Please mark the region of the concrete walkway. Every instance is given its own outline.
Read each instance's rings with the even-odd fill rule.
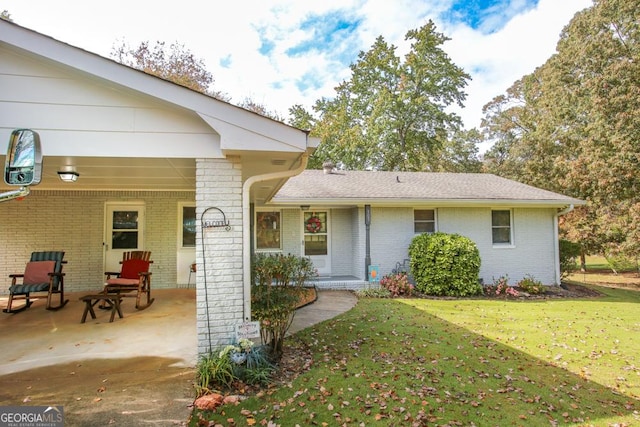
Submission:
[[[352,292],[340,290],[323,290],[318,292],[318,298],[314,303],[301,308],[297,310],[292,324],[288,332],[288,336],[301,330],[332,318],[353,308],[357,302],[357,298]]]
[[[38,301],[26,311],[16,314],[0,313],[0,339],[2,343],[2,357],[0,361],[0,406],[18,405],[63,406],[66,426],[124,425],[182,425],[189,417],[194,396],[193,382],[197,360],[196,309],[195,290],[191,289],[155,290],[155,302],[147,309],[138,312],[133,306],[135,301],[128,299],[122,302],[124,318],[109,323],[109,313],[102,310],[96,310],[97,319],[88,318],[85,324],[79,323],[85,306],[78,299],[82,294],[68,294],[69,302],[62,310],[55,312],[45,310],[43,301]],[[334,317],[352,308],[358,300],[350,291],[319,291],[315,302],[297,311],[289,334]]]

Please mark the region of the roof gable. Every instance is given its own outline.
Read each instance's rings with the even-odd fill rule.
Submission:
[[[92,79],[121,90],[127,90],[136,96],[145,95],[181,108],[195,112],[220,136],[222,149],[234,154],[245,151],[305,152],[311,142],[306,132],[253,112],[119,63],[115,61],[70,45],[21,26],[6,20],[0,20],[0,44],[29,56],[58,64],[84,74],[85,78]],[[213,128],[217,123],[221,129]]]

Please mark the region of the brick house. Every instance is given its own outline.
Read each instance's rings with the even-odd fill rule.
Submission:
[[[440,231],[461,233],[475,240],[481,250],[483,281],[505,274],[515,280],[528,273],[547,284],[559,283],[557,217],[580,201],[489,175],[329,171],[305,171],[308,158],[320,141],[303,131],[126,66],[0,19],[0,141],[7,141],[13,129],[28,128],[39,132],[44,159],[42,180],[25,199],[0,203],[0,278],[22,270],[32,251],[65,250],[66,292],[101,290],[105,272],[116,268],[123,251],[141,248],[152,252],[153,289],[189,286],[189,266],[196,261],[198,353],[231,342],[237,324],[250,318],[250,257],[252,252],[290,253],[311,257],[321,275],[319,287],[359,288],[366,283],[368,264],[379,265],[381,275],[389,272],[407,257],[407,246],[416,232]],[[62,182],[58,172],[76,172],[79,176],[76,182]],[[0,296],[7,294],[9,282],[0,283]],[[11,189],[2,183],[0,192]]]

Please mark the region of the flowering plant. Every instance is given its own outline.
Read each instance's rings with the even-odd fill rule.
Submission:
[[[247,354],[253,349],[254,343],[250,340],[244,338],[240,339],[237,345],[228,345],[223,348],[219,353],[219,358],[222,359],[228,357],[232,361],[237,364],[241,364],[245,362],[247,358]]]
[[[493,285],[485,287],[485,294],[490,295],[497,295],[495,296],[504,295],[517,297],[520,293],[513,287],[508,284],[508,276],[502,276],[493,280]]]
[[[409,282],[408,275],[405,273],[399,273],[397,274],[389,274],[384,276],[380,281],[380,286],[386,289],[391,293],[390,297],[395,297],[403,295],[410,296],[413,294],[414,285]]]

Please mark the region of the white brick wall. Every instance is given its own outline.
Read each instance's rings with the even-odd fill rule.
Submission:
[[[65,292],[95,291],[101,289],[104,283],[103,248],[105,203],[109,201],[126,201],[135,200],[144,202],[146,215],[144,248],[152,252],[152,289],[176,287],[177,205],[179,201],[194,201],[194,192],[124,192],[102,191],[40,191],[34,188],[29,196],[20,201],[16,200],[0,204],[0,257],[0,278],[0,295],[8,294],[9,274],[23,272],[32,251],[59,250],[65,251]]]
[[[514,284],[527,275],[531,275],[536,279],[547,285],[555,284],[554,209],[513,209],[514,244],[509,247],[494,247],[492,243],[491,220],[491,208],[439,208],[438,213],[438,223],[439,231],[464,235],[474,241],[479,249],[482,262],[480,272],[480,276],[486,284],[490,284],[501,276],[508,276],[510,284]]]
[[[437,230],[448,233],[457,233],[470,238],[478,247],[482,261],[480,275],[485,284],[489,284],[496,278],[507,275],[513,285],[528,274],[548,285],[555,285],[554,209],[513,209],[514,245],[506,248],[493,246],[491,228],[491,208],[437,208]],[[413,208],[374,208],[372,210],[371,237],[371,263],[379,266],[381,276],[389,273],[408,256],[408,248],[414,236]],[[355,208],[350,210],[336,209],[331,210],[332,226],[331,234],[332,244],[332,275],[351,275],[364,279],[365,237],[364,208]],[[298,210],[285,210],[284,221],[284,253],[296,253],[293,249],[299,248],[300,234],[300,216]]]
[[[348,209],[332,209],[330,212],[331,223],[330,221],[331,251],[331,263],[332,275],[348,275],[352,274],[352,265],[351,256],[353,252],[354,243],[351,231],[351,226],[352,210]]]
[[[244,309],[242,217],[242,173],[240,163],[232,160],[204,159],[197,159],[196,164],[197,185],[196,192],[196,218],[214,221],[222,219],[219,209],[223,212],[230,225],[230,229],[220,228],[208,228],[202,229],[200,221],[196,221],[197,227],[196,255],[199,268],[197,272],[197,333],[199,354],[203,354],[233,341],[235,332],[235,325],[243,321],[245,317]]]
[[[414,235],[413,228],[413,208],[372,208],[371,241],[372,265],[379,265],[379,273],[381,277],[390,273],[395,267],[397,262],[401,262],[408,257],[408,248]]]
[[[290,253],[297,256],[301,255],[302,242],[301,219],[301,209],[282,209],[282,216],[283,219],[282,224],[282,237],[283,241],[282,243],[283,249],[282,251],[285,255]]]

